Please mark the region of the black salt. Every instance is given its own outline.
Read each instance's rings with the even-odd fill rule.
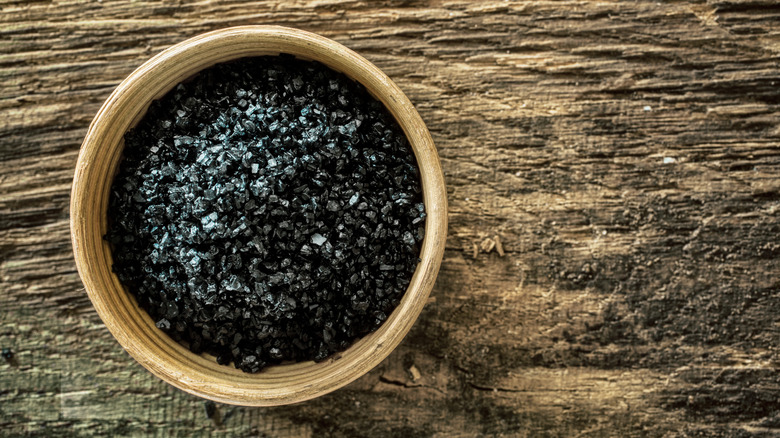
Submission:
[[[286,361],[323,360],[379,327],[398,304],[417,266],[425,216],[418,170],[405,135],[383,105],[371,97],[361,85],[317,63],[281,56],[250,58],[214,66],[179,85],[151,107],[139,125],[126,134],[124,156],[110,195],[108,239],[113,247],[114,271],[160,328],[195,352],[206,352],[247,372],[257,372],[267,365]]]

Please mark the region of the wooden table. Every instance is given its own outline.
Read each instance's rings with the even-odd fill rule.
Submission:
[[[780,241],[780,6],[769,0],[693,2],[391,1],[202,2],[106,1],[2,1],[0,11],[0,346],[12,349],[14,358],[0,361],[0,429],[3,435],[312,436],[775,436],[780,433]],[[280,24],[317,32],[353,48],[380,67],[404,89],[429,126],[440,153],[448,185],[451,225],[447,249],[432,301],[399,349],[371,373],[332,395],[294,406],[262,409],[212,405],[165,385],[132,360],[108,333],[86,297],[73,263],[68,224],[69,190],[79,147],[91,119],[115,86],[146,59],[170,45],[209,30],[241,24]]]

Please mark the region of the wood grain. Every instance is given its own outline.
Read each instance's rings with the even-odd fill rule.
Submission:
[[[780,149],[780,6],[768,0],[691,2],[457,1],[135,2],[2,2],[0,18],[0,297],[0,344],[15,349],[16,364],[0,363],[0,426],[5,434],[299,436],[774,436],[780,432],[780,284],[777,279]],[[429,128],[442,158],[450,205],[450,233],[441,272],[430,302],[404,343],[375,370],[345,388],[317,400],[283,408],[235,408],[218,404],[222,426],[206,415],[204,402],[159,382],[125,354],[98,319],[76,274],[68,238],[68,196],[79,146],[98,107],[122,79],[154,53],[204,31],[241,24],[278,24],[317,32],[354,49],[387,73],[407,93]],[[497,235],[505,256],[490,245]]]

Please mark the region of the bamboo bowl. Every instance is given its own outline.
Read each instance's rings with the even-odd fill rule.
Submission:
[[[263,406],[280,405],[303,401],[328,393],[353,381],[380,363],[400,342],[410,329],[425,304],[438,272],[446,239],[446,192],[438,156],[427,128],[406,96],[382,71],[355,52],[329,39],[299,30],[273,26],[246,26],[225,29],[198,36],[171,47],[146,62],[122,82],[104,104],[91,124],[79,154],[73,184],[70,209],[72,243],[77,267],[89,297],[106,326],[128,353],[152,373],[177,388],[211,400],[238,405]],[[290,54],[300,58],[318,61],[364,85],[370,93],[384,104],[402,127],[413,149],[420,171],[427,217],[419,265],[399,305],[378,330],[364,337],[336,357],[317,363],[311,361],[271,366],[256,374],[247,374],[229,365],[219,365],[212,356],[194,354],[156,327],[149,315],[138,306],[133,296],[125,290],[113,273],[111,249],[102,237],[107,232],[107,208],[110,188],[124,147],[123,135],[141,119],[152,101],[161,97],[181,81],[214,64],[244,57],[280,54]]]

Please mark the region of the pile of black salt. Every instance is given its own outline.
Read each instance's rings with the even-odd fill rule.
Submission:
[[[126,134],[124,156],[110,194],[108,241],[113,245],[114,272],[161,329],[197,353],[204,351],[247,372],[257,372],[267,365],[285,361],[322,360],[376,329],[398,304],[417,266],[425,216],[418,171],[412,150],[394,119],[361,85],[317,63],[282,56],[250,58],[214,66],[178,86],[152,105],[140,124]]]

